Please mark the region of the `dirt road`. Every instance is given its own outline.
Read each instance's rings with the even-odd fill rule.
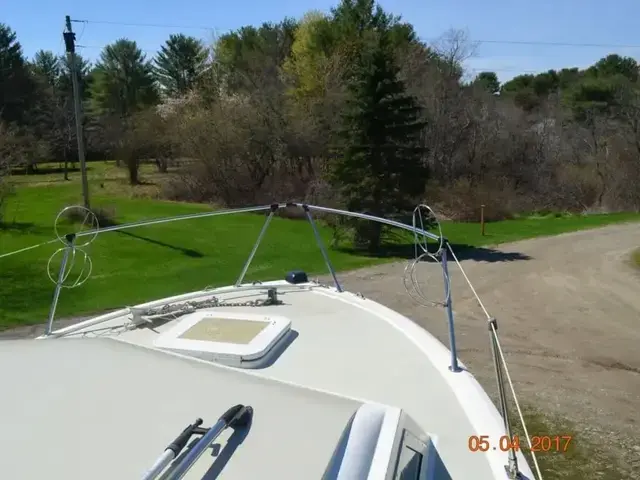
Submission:
[[[624,450],[623,458],[628,468],[640,472],[640,294],[640,273],[629,263],[630,251],[640,246],[640,224],[623,225],[525,241],[461,254],[460,261],[490,314],[498,319],[500,336],[511,374],[521,401],[551,414],[562,416],[582,426],[595,444],[615,448],[619,441]],[[421,307],[407,296],[402,281],[404,263],[379,266],[342,274],[340,278],[349,290],[357,291],[406,315],[432,332],[448,346],[445,311],[440,307]],[[487,327],[484,316],[456,265],[451,267],[453,301],[456,323],[459,356],[488,390],[494,394],[495,384]],[[443,280],[438,265],[422,263],[418,268],[418,278],[426,280],[426,290],[430,299],[443,300]]]

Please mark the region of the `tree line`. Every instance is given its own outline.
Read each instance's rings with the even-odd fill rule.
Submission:
[[[163,192],[168,198],[195,201],[211,201],[233,206],[285,198],[324,202],[385,216],[401,215],[423,198],[450,218],[476,218],[479,204],[485,204],[487,218],[503,218],[515,213],[545,210],[637,210],[640,206],[640,90],[637,61],[611,53],[587,69],[570,68],[516,77],[501,85],[495,72],[483,72],[469,79],[462,65],[472,45],[461,32],[449,31],[436,46],[420,41],[413,26],[369,0],[342,0],[329,14],[311,11],[301,19],[244,27],[219,37],[211,47],[180,33],[171,35],[154,58],[148,58],[132,39],[120,39],[105,47],[94,65],[80,57],[75,65],[82,94],[85,147],[89,159],[115,159],[128,169],[130,182],[137,183],[140,161],[153,160],[163,173],[179,160],[182,167]],[[24,57],[16,32],[0,23],[0,172],[17,168],[37,169],[38,162],[54,160],[71,162],[77,156],[69,59],[42,50],[29,60]],[[381,231],[358,227],[358,236],[373,249],[380,242]]]

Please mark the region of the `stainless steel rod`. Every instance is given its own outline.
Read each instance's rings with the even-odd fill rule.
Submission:
[[[249,256],[246,261],[240,274],[235,284],[236,288],[241,285],[253,259],[257,251],[268,228],[273,217],[275,210],[272,210],[267,217],[256,241]]]

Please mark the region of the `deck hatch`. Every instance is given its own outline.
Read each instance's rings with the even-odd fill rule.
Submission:
[[[220,317],[205,317],[187,330],[177,338],[189,340],[196,340],[240,344],[248,344],[270,324],[268,322],[243,319],[232,319]]]
[[[200,311],[184,316],[175,326],[159,335],[154,342],[154,346],[160,348],[206,360],[244,368],[258,368],[280,342],[287,338],[291,330],[291,322],[288,318],[277,315],[262,315],[239,312],[219,311]]]

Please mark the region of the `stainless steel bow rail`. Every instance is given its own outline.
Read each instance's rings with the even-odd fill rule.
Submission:
[[[254,245],[233,287],[228,287],[229,291],[246,289],[243,281],[256,253],[275,214],[282,208],[298,208],[302,210],[311,228],[337,292],[343,291],[311,212],[340,215],[352,218],[372,221],[414,233],[415,258],[407,266],[403,280],[408,294],[420,304],[441,306],[445,308],[448,328],[450,359],[449,369],[455,373],[462,371],[458,363],[449,269],[449,255],[458,267],[487,318],[499,394],[499,406],[504,422],[505,431],[511,439],[511,434],[504,381],[506,375],[530,449],[531,443],[497,334],[497,322],[487,311],[456,256],[451,244],[442,234],[441,226],[430,207],[421,203],[414,209],[412,225],[366,214],[301,203],[275,203],[268,205],[222,210],[141,221],[101,228],[95,215],[84,207],[74,206],[65,208],[57,215],[54,227],[56,239],[8,253],[0,254],[0,258],[26,251],[58,241],[64,245],[50,257],[47,269],[48,274],[55,287],[48,320],[45,330],[45,336],[50,336],[61,289],[78,287],[90,277],[92,268],[91,259],[81,247],[87,247],[99,234],[152,225],[217,216],[265,211],[267,216]],[[415,276],[416,266],[428,257],[441,266],[444,283],[445,298],[443,302],[427,300]],[[76,209],[85,212],[83,226],[88,225],[89,230],[75,232],[62,236],[58,231],[58,222],[69,209]],[[508,463],[505,467],[509,478],[514,479],[521,478],[514,447],[509,452]],[[84,259],[81,272],[73,283],[67,281],[76,260],[77,252]],[[438,235],[427,231],[423,224],[424,212],[431,214],[438,230]],[[50,269],[52,258],[62,253],[62,262],[56,278]],[[429,252],[427,240],[437,241],[437,250]],[[542,476],[534,453],[532,453],[539,480]],[[205,291],[194,293],[191,298],[208,296]],[[128,313],[121,310],[113,313],[113,318]],[[102,322],[112,317],[107,315],[100,318]],[[194,423],[192,431],[199,431]],[[170,456],[169,449],[163,455]],[[186,303],[184,299],[176,303]]]
[[[253,417],[253,407],[239,404],[232,407],[224,413],[211,428],[201,428],[203,420],[199,418],[192,424],[187,426],[166,448],[164,452],[160,455],[150,469],[143,475],[142,480],[178,480],[183,478],[199,458],[213,443],[222,432],[228,428],[236,429],[248,427]],[[183,457],[178,458],[194,435],[200,435],[199,441],[186,451]]]

